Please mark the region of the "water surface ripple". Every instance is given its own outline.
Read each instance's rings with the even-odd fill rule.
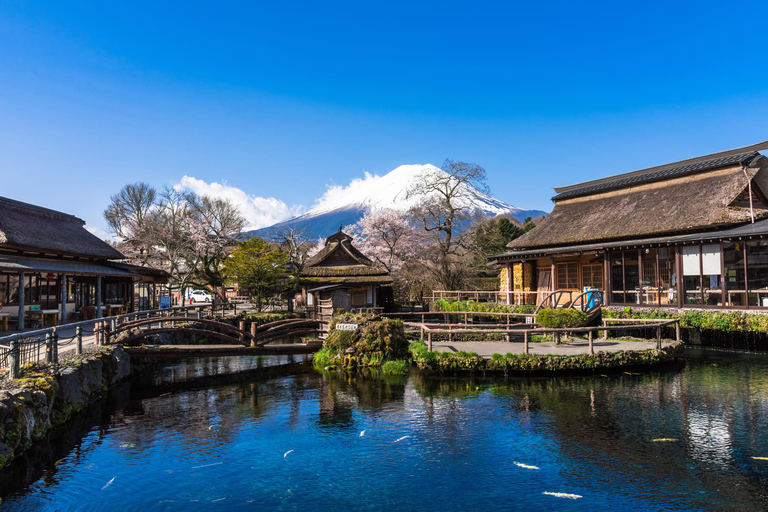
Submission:
[[[547,379],[437,379],[414,373],[408,377],[380,379],[309,373],[182,391],[146,398],[136,396],[85,426],[60,459],[38,461],[43,475],[22,486],[18,472],[34,473],[32,461],[21,463],[0,476],[3,510],[249,510],[546,510],[765,510],[768,506],[768,461],[753,457],[768,457],[768,355],[688,351],[688,366],[646,374]]]

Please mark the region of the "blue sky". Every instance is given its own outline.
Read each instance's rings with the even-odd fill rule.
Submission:
[[[274,198],[285,203],[284,214],[308,206],[332,184],[344,185],[368,172],[381,174],[407,163],[440,163],[447,157],[485,166],[493,196],[524,208],[550,209],[551,188],[757,142],[768,138],[763,122],[768,116],[768,72],[763,64],[766,43],[760,27],[768,12],[765,2],[528,2],[245,2],[241,3],[151,2],[4,2],[0,4],[0,195],[74,213],[95,227],[104,227],[101,213],[113,193],[126,183],[142,180],[160,186],[191,177],[209,184],[223,181],[253,197]]]

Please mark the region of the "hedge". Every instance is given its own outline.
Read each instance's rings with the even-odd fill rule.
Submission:
[[[649,319],[679,319],[681,328],[704,330],[713,330],[727,332],[747,332],[768,333],[768,315],[742,312],[738,311],[724,312],[692,311],[677,311],[671,312],[655,309],[634,309],[627,307],[622,310],[603,309],[602,314],[603,318],[625,318],[630,319],[634,318]]]
[[[478,302],[469,300],[463,301],[451,301],[439,299],[434,302],[436,311],[453,312],[474,312],[481,313],[485,312],[518,313],[524,313],[529,314],[535,312],[536,305],[509,305],[490,302]]]
[[[588,318],[586,314],[579,310],[567,308],[544,308],[539,311],[536,317],[536,323],[545,328],[569,328],[582,327],[587,324]]]

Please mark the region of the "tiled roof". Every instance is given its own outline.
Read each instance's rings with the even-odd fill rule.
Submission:
[[[685,176],[707,170],[729,167],[740,164],[748,164],[759,155],[758,150],[768,149],[768,141],[750,146],[703,156],[623,174],[561,188],[556,188],[557,195],[551,198],[555,201],[623,188],[631,186]]]

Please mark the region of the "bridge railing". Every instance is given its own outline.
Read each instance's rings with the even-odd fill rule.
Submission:
[[[76,353],[81,355],[83,348],[83,337],[92,332],[96,346],[106,343],[108,331],[115,331],[118,325],[139,319],[157,318],[159,322],[164,317],[175,315],[182,315],[192,318],[192,314],[199,318],[208,310],[212,316],[220,309],[223,317],[228,310],[237,313],[236,304],[233,309],[230,304],[202,304],[200,305],[188,305],[162,309],[142,311],[81,321],[64,325],[16,333],[0,337],[0,370],[9,370],[11,378],[18,378],[22,367],[39,362],[58,363],[58,347],[75,344]],[[64,332],[68,332],[67,337],[62,336]]]

